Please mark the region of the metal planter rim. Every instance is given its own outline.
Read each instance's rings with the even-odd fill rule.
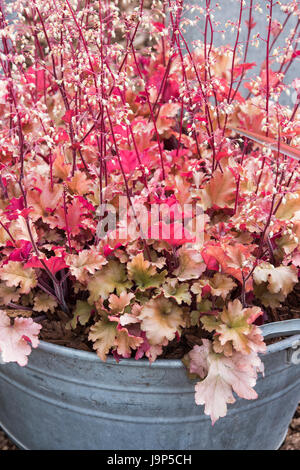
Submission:
[[[293,319],[279,322],[268,323],[260,327],[265,339],[283,336],[287,336],[289,337],[268,346],[266,355],[294,347],[296,344],[300,346],[300,319]],[[95,362],[100,360],[96,353],[76,349],[54,344],[41,340],[38,348],[41,350],[58,355],[58,356],[69,357],[89,362]],[[119,363],[111,356],[106,359],[106,364],[111,364],[120,366],[143,367],[148,366],[152,368],[164,368],[181,369],[185,367],[180,359],[158,359],[151,364],[147,359],[134,360],[134,358],[126,359],[121,359]]]

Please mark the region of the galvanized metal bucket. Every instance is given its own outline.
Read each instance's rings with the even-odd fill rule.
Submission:
[[[237,449],[276,449],[281,445],[300,398],[300,319],[265,325],[263,331],[266,337],[289,336],[283,340],[269,346],[264,358],[265,368],[265,378],[259,378],[256,388],[260,398],[253,401],[239,400],[229,408],[228,415],[212,426],[209,418],[203,414],[203,408],[194,404],[194,383],[188,379],[181,360],[157,360],[151,367],[147,361],[124,360],[117,364],[111,357],[103,364],[95,354],[66,348],[43,342],[31,355],[28,367],[22,368],[15,364],[0,365],[0,425],[21,449],[95,449],[116,450],[127,449],[146,450]]]

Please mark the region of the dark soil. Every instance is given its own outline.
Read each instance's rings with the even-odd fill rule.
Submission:
[[[288,295],[284,303],[280,308],[275,309],[267,308],[268,320],[269,322],[278,321],[282,321],[290,319],[295,319],[300,318],[300,282],[294,288],[292,292]]]
[[[292,421],[285,441],[280,450],[300,450],[300,404]]]
[[[0,451],[11,450],[18,450],[17,448],[9,439],[4,433],[4,432],[0,430]]]
[[[40,339],[44,340],[44,341],[67,347],[93,352],[92,343],[88,341],[89,328],[90,324],[84,327],[79,325],[75,330],[69,329],[65,327],[67,323],[70,319],[64,312],[57,310],[53,316],[51,320],[47,318],[39,322],[42,326],[40,333]]]
[[[287,437],[285,441],[280,450],[300,450],[300,404],[291,423]],[[0,429],[0,451],[5,450],[19,450]]]
[[[91,318],[90,322],[84,326],[78,325],[75,330],[65,328],[66,325],[70,318],[67,314],[57,309],[54,314],[50,318],[39,319],[42,326],[40,337],[44,341],[76,349],[94,352],[92,343],[88,339],[89,329],[94,320]],[[192,349],[195,344],[201,345],[201,338],[210,338],[211,335],[200,327],[194,327],[182,331],[180,342],[176,339],[172,340],[163,350],[163,354],[159,357],[169,359],[181,359]],[[293,292],[289,294],[284,303],[280,308],[273,309],[262,307],[266,314],[264,321],[266,322],[283,321],[289,319],[300,318],[300,283],[294,287]],[[283,338],[275,338],[277,339],[267,341],[267,344],[281,340]],[[261,316],[258,320],[259,324],[261,320]]]

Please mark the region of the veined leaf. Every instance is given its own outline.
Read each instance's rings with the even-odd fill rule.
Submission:
[[[215,354],[212,349],[212,345],[209,340],[203,339],[203,346],[194,346],[193,350],[189,353],[190,359],[190,372],[198,374],[202,380],[195,385],[195,400],[197,405],[205,405],[205,414],[210,416],[213,424],[221,417],[225,416],[227,412],[227,405],[235,402],[233,391],[240,397],[247,399],[253,399],[257,398],[257,394],[254,389],[257,377],[257,372],[263,372],[263,365],[257,354],[253,353],[246,355],[236,352],[230,357],[226,357],[221,354]]]
[[[10,319],[4,311],[0,310],[0,351],[4,362],[17,362],[20,366],[24,366],[27,364],[28,360],[27,356],[31,353],[31,347],[36,348],[39,343],[38,336],[41,326],[33,321],[31,318],[16,318],[12,325]]]

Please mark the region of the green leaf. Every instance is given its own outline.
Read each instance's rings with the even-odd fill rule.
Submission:
[[[86,301],[77,300],[75,309],[74,310],[73,315],[73,319],[68,322],[66,326],[67,329],[75,329],[78,323],[79,323],[83,326],[87,324],[90,318],[92,310],[93,310],[93,306],[89,305]]]
[[[141,291],[145,291],[146,289],[159,287],[164,282],[167,271],[165,270],[160,273],[157,273],[156,267],[148,261],[144,259],[143,253],[139,253],[127,266],[129,278],[133,280]]]
[[[110,294],[116,290],[117,294],[119,295],[124,291],[128,289],[132,286],[132,282],[128,280],[128,278],[124,266],[117,261],[113,260],[103,267],[101,271],[97,272],[89,282],[88,281],[87,287],[90,293],[88,301],[91,304],[97,301],[101,296],[103,300],[108,298]]]

